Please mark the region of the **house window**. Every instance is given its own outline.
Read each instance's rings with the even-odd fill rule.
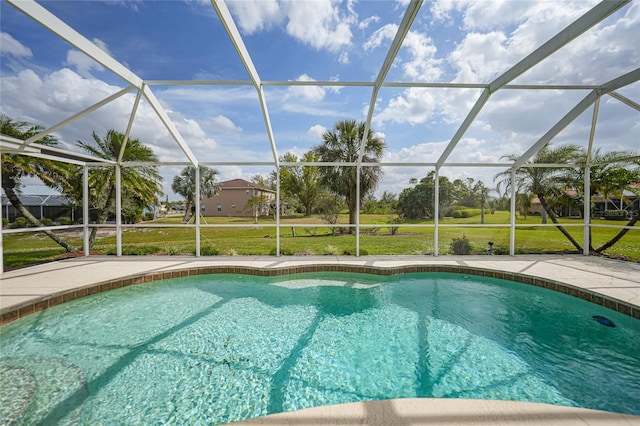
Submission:
[[[232,209],[235,209],[236,207],[235,203],[232,203],[231,206]]]
[[[217,212],[221,212],[222,211],[222,207],[221,203],[218,203],[217,206]]]
[[[245,194],[248,195],[250,194],[250,190],[248,189],[246,189]]]
[[[201,204],[201,211],[204,211],[202,212],[206,211],[206,206],[205,204]]]

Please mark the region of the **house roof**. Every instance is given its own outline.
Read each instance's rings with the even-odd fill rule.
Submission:
[[[69,205],[70,201],[57,190],[43,185],[23,185],[16,191],[21,202],[26,206],[58,206]],[[11,205],[11,204],[3,189],[1,192],[2,197],[2,206]]]
[[[234,179],[230,180],[224,181],[220,183],[221,190],[228,189],[258,189],[262,191],[267,192],[275,193],[277,191],[271,190],[273,189],[266,188],[246,180],[242,179]]]
[[[622,190],[622,196],[627,198],[634,199],[637,197],[635,193],[626,189]],[[596,193],[593,197],[593,202],[601,202],[606,201],[602,194]],[[574,190],[565,190],[564,193],[569,196],[574,196],[578,194],[578,191]],[[540,199],[536,196],[531,198],[531,204],[540,204]],[[612,194],[607,198],[610,200],[618,200],[620,199],[619,195]],[[639,184],[630,184],[629,186],[633,188],[637,188]]]

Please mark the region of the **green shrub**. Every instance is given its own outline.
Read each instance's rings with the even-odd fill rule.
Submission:
[[[469,241],[464,233],[463,236],[459,238],[454,238],[450,245],[451,251],[456,255],[469,255],[472,249]]]
[[[10,224],[10,228],[15,229],[21,228],[25,228],[29,227],[30,224],[28,220],[24,217],[18,217]]]
[[[203,256],[216,256],[220,254],[219,250],[214,247],[205,246],[200,248],[200,254]]]
[[[6,218],[2,218],[2,227],[7,227],[9,224],[9,220]]]
[[[390,216],[389,214],[387,223],[395,225],[393,226],[389,226],[388,228],[391,235],[396,235],[399,229],[399,226],[394,226],[399,224],[404,223],[405,219],[403,215],[400,215],[396,217]]]
[[[58,223],[61,225],[70,225],[72,224],[72,220],[70,217],[64,216],[59,218],[58,219]]]
[[[328,245],[327,245],[323,253],[325,255],[338,255],[339,253],[339,249],[336,247],[330,244]]]
[[[48,218],[43,218],[39,220],[45,226],[51,226],[53,223],[52,219]]]
[[[178,255],[183,254],[183,252],[181,248],[176,246],[171,246],[166,249],[165,252],[168,255]]]
[[[144,212],[143,219],[145,221],[150,221],[154,220],[155,216],[153,212],[146,212],[145,214]]]
[[[460,206],[454,206],[449,208],[445,214],[445,216],[456,218],[467,218],[481,215],[481,209],[477,209]]]

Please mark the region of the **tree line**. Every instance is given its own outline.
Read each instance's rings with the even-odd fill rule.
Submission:
[[[382,176],[380,163],[387,145],[370,128],[365,138],[365,123],[343,119],[322,135],[322,142],[299,157],[289,151],[280,157],[280,186],[282,197],[306,217],[316,213],[329,223],[336,224],[339,211],[348,209],[350,224],[355,224],[358,204],[364,213],[395,214],[403,220],[433,218],[435,211],[435,170],[420,179],[412,178],[409,185],[398,196],[386,190],[378,200],[374,195]],[[526,215],[533,195],[539,199],[544,213],[577,250],[582,250],[581,245],[559,224],[557,210],[565,205],[583,210],[584,201],[591,202],[596,194],[606,197],[616,195],[624,199],[623,189],[639,195],[640,163],[637,153],[630,151],[601,152],[597,149],[588,156],[583,148],[573,145],[542,148],[531,161],[516,170],[517,209]],[[125,139],[123,134],[110,129],[103,138],[92,132],[92,143],[77,141],[77,147],[99,159],[142,163],[121,168],[123,216],[136,217],[145,208],[155,205],[162,194],[162,177],[158,174],[157,157],[136,138]],[[2,186],[14,207],[35,226],[44,226],[21,203],[18,196],[20,179],[27,176],[37,177],[47,185],[58,189],[74,203],[82,204],[82,167],[37,157],[2,153]],[[498,197],[490,197],[491,189],[482,181],[471,178],[450,180],[445,176],[438,176],[440,217],[449,213],[458,206],[479,209],[483,224],[485,209],[509,210],[512,172],[506,170],[494,176]],[[104,223],[115,211],[115,167],[103,165],[89,168],[89,193],[90,209],[97,223]],[[185,198],[187,220],[194,209],[196,172],[194,167],[186,167],[172,181],[172,190]],[[40,127],[24,122],[17,122],[4,115],[0,115],[0,133],[24,140],[43,131]],[[210,197],[220,191],[217,170],[200,165],[200,198]],[[269,188],[275,188],[277,172],[273,171],[269,176],[256,175],[252,179],[256,184]],[[627,233],[629,229],[623,229],[609,241],[597,248],[589,247],[592,251],[601,252],[612,246]],[[587,164],[589,168],[591,184],[589,194],[581,193]],[[51,231],[43,231],[68,251],[76,250]],[[38,145],[53,146],[59,144],[55,137],[48,135],[38,141]],[[630,217],[626,227],[634,226],[640,217],[636,214]],[[90,237],[90,248],[95,240],[97,228],[93,226]],[[354,166],[361,160],[359,175],[360,187],[358,192],[358,167]],[[519,157],[510,154],[504,158],[514,161]],[[330,163],[322,166],[307,165],[314,162]],[[555,167],[539,166],[552,163]]]

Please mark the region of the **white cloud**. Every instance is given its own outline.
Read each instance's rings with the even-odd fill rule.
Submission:
[[[243,129],[235,125],[231,119],[222,115],[219,115],[210,120],[211,126],[216,129],[228,132],[241,132]]]
[[[347,3],[346,11],[340,8],[340,2],[335,0],[297,1],[255,0],[246,1],[229,1],[229,6],[232,11],[240,29],[247,34],[254,34],[260,31],[267,30],[286,22],[285,29],[288,35],[301,42],[319,50],[324,49],[337,53],[343,48],[350,45],[352,36],[351,27],[357,20],[357,14],[353,11],[351,3]]]
[[[325,98],[326,91],[324,87],[316,86],[292,86],[287,89],[284,98],[285,100],[292,99],[296,99],[316,103],[321,101]],[[298,77],[296,81],[317,81],[306,74],[303,74]]]
[[[476,83],[478,82],[487,83],[499,73],[505,71],[510,65],[515,63],[515,56],[513,52],[509,51],[507,43],[508,39],[504,33],[498,31],[494,31],[486,34],[476,32],[468,33],[464,39],[458,46],[455,51],[448,56],[448,62],[458,70],[456,82]]]
[[[321,125],[317,124],[309,128],[310,129],[306,132],[315,139],[319,140],[323,140],[322,139],[323,134],[327,132],[329,130],[327,128]]]
[[[418,81],[431,81],[438,80],[441,74],[440,67],[443,61],[435,58],[437,50],[432,39],[425,34],[417,31],[409,31],[404,40],[400,54],[396,60],[396,63],[402,63],[404,74],[408,79]],[[383,44],[390,43],[395,37],[399,27],[395,24],[387,24],[375,31],[363,45],[364,51],[369,51],[382,46]],[[403,58],[408,55],[408,59]]]
[[[3,76],[2,84],[3,112],[16,120],[27,121],[47,127],[54,125],[122,89],[94,78],[85,78],[67,67],[41,76],[28,68],[13,76]],[[87,142],[91,140],[91,132],[95,131],[99,135],[103,135],[109,128],[124,132],[129,119],[135,96],[129,93],[68,125],[60,129],[55,133],[66,148],[76,151],[76,141],[81,140]],[[161,161],[178,161],[186,159],[152,109],[143,100],[136,113],[131,135],[152,148]],[[198,132],[194,123],[182,123],[182,128],[196,141],[202,140],[202,133]]]
[[[407,35],[404,41],[403,46],[407,51],[411,59],[403,64],[404,75],[415,81],[437,81],[440,77],[442,73],[440,66],[443,61],[435,58],[437,50],[431,38],[422,33],[414,31],[410,31]]]
[[[367,28],[373,23],[377,23],[380,21],[380,17],[375,15],[361,21],[358,25],[358,29],[363,30]]]
[[[626,9],[623,17],[614,21],[605,21],[584,34],[516,80],[519,83],[527,82],[565,84],[601,84],[624,73],[636,68],[640,62],[640,52],[638,48],[637,35],[640,30],[640,3],[634,2]]]
[[[92,70],[99,71],[104,71],[104,68],[97,62],[82,52],[72,49],[67,52],[67,56],[64,65],[67,66],[74,67],[79,75],[90,79]],[[112,55],[106,43],[99,39],[95,38],[91,41],[107,54]]]
[[[8,55],[16,57],[32,57],[33,55],[31,49],[25,46],[9,34],[5,32],[0,32],[0,54],[3,56]]]
[[[282,22],[284,18],[284,13],[279,2],[275,0],[244,0],[240,1],[229,1],[228,5],[237,20],[238,27],[245,33],[250,35],[260,31],[268,29]]]
[[[403,76],[410,81],[437,81],[442,74],[441,67],[443,60],[435,58],[437,50],[431,38],[425,34],[417,31],[410,31],[405,38],[397,62],[402,65]],[[374,118],[375,124],[381,126],[387,121],[391,122],[415,124],[427,122],[436,112],[438,102],[432,91],[420,88],[410,88],[404,90],[390,100]],[[391,41],[395,37],[398,27],[394,24],[389,24],[379,28],[363,45],[364,50],[370,50],[383,45],[387,41]]]
[[[288,34],[302,42],[316,49],[326,49],[332,52],[337,52],[342,48],[351,44],[352,35],[350,27],[356,20],[356,16],[350,11],[342,14],[337,2],[329,0],[319,0],[317,1],[287,2],[287,14],[289,19],[286,28]]]
[[[181,117],[181,115],[173,113],[171,117],[180,133],[190,148],[197,157],[202,158],[201,154],[215,150],[217,144],[215,140],[208,136],[196,120]]]
[[[382,126],[384,122],[405,123],[413,124],[423,123],[429,120],[435,112],[436,108],[436,99],[431,91],[421,88],[410,88],[403,91],[402,94],[391,99],[383,110],[375,115],[373,120],[376,125]]]
[[[342,64],[349,64],[350,62],[350,60],[348,52],[345,51],[341,53],[338,59],[338,62]]]
[[[86,55],[82,52],[75,50],[68,50],[66,60],[63,65],[67,66],[74,67],[79,74],[84,77],[91,77],[91,70],[99,71],[103,71],[104,69],[101,65]]]
[[[386,41],[392,41],[396,34],[398,29],[398,25],[394,24],[386,24],[374,32],[364,44],[363,47],[364,51],[372,50],[381,46]]]

